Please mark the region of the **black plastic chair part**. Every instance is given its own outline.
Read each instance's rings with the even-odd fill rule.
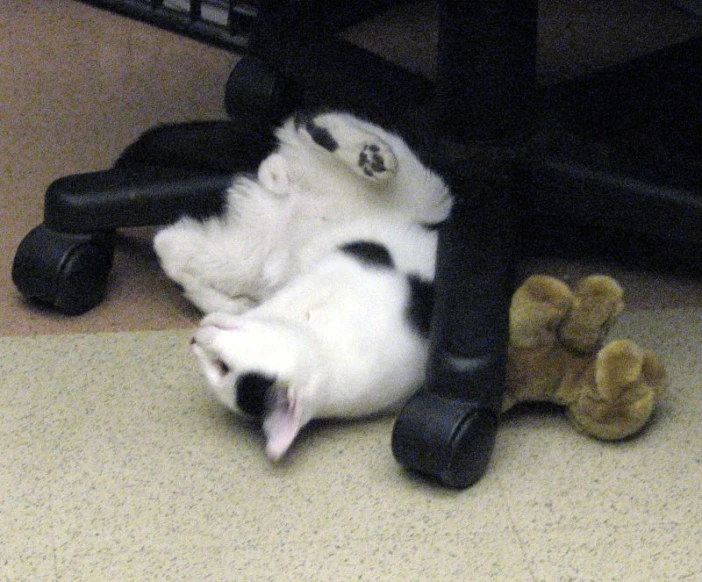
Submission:
[[[512,199],[529,189],[528,181],[522,180],[514,155],[534,126],[536,37],[536,2],[502,2],[491,4],[504,18],[479,18],[477,12],[467,10],[461,1],[442,3],[442,26],[439,39],[439,69],[435,100],[439,111],[445,114],[436,120],[442,161],[457,202],[450,219],[440,232],[436,274],[436,303],[432,324],[430,357],[424,389],[411,398],[396,420],[392,437],[392,451],[402,466],[452,488],[466,488],[480,479],[487,469],[496,437],[503,396],[509,334],[509,305],[514,283],[515,254],[513,246]],[[472,54],[482,54],[484,58],[476,61]]]
[[[202,218],[220,211],[224,201],[224,194],[235,172],[254,171],[261,159],[271,151],[272,139],[266,128],[255,127],[247,123],[219,122],[199,122],[162,126],[149,131],[123,152],[112,169],[63,177],[56,180],[47,189],[44,205],[44,222],[32,230],[20,243],[13,261],[12,278],[18,289],[30,300],[53,308],[68,315],[80,315],[100,304],[105,297],[114,251],[114,232],[121,228],[170,224],[184,215]]]
[[[514,277],[514,258],[510,199],[513,194],[510,180],[500,183],[493,178],[485,181],[479,193],[474,192],[471,201],[459,200],[450,219],[440,232],[435,284],[436,302],[432,322],[430,359],[424,388],[410,399],[397,418],[392,435],[392,450],[397,460],[407,469],[424,475],[448,487],[463,488],[476,483],[487,469],[496,437],[505,381],[509,322],[509,303]]]

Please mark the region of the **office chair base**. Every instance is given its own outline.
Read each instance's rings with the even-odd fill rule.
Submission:
[[[432,392],[420,392],[412,397],[402,410],[395,423],[392,436],[392,452],[402,466],[438,482],[447,487],[462,489],[471,486],[483,476],[488,466],[494,445],[498,426],[497,416],[493,410],[474,402],[442,396]]]
[[[42,224],[35,228],[27,234],[19,246],[13,262],[12,279],[17,287],[29,300],[52,307],[67,315],[78,315],[86,312],[101,303],[105,295],[114,252],[114,238],[112,233],[84,234],[63,233],[51,230]]]

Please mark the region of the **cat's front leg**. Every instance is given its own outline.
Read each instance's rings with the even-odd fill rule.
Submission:
[[[317,115],[298,114],[295,118],[295,127],[301,136],[327,151],[343,162],[350,170],[367,180],[374,182],[385,182],[393,178],[397,173],[398,163],[396,156],[389,144],[377,134],[365,129],[350,115],[339,113],[329,113]]]

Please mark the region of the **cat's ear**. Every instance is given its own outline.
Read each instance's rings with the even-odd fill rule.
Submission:
[[[290,396],[288,390],[279,388],[271,396],[270,408],[266,415],[263,426],[266,437],[266,453],[271,460],[278,461],[287,452],[303,426],[303,411],[300,401]]]
[[[274,153],[269,156],[260,164],[258,172],[258,179],[264,187],[276,194],[283,195],[289,193],[289,179],[288,164],[286,159],[282,155]]]

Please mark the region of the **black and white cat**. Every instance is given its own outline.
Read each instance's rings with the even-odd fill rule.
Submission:
[[[262,419],[269,457],[275,461],[284,455],[301,429],[313,418],[358,417],[394,410],[419,388],[424,378],[433,295],[432,287],[437,243],[436,225],[447,219],[453,201],[446,183],[426,167],[399,136],[343,112],[314,115],[298,115],[286,121],[276,133],[280,146],[260,164],[257,177],[237,177],[229,191],[225,215],[201,221],[186,218],[156,234],[155,248],[166,274],[183,287],[185,295],[207,315],[193,338],[193,346],[213,394],[229,409]]]

